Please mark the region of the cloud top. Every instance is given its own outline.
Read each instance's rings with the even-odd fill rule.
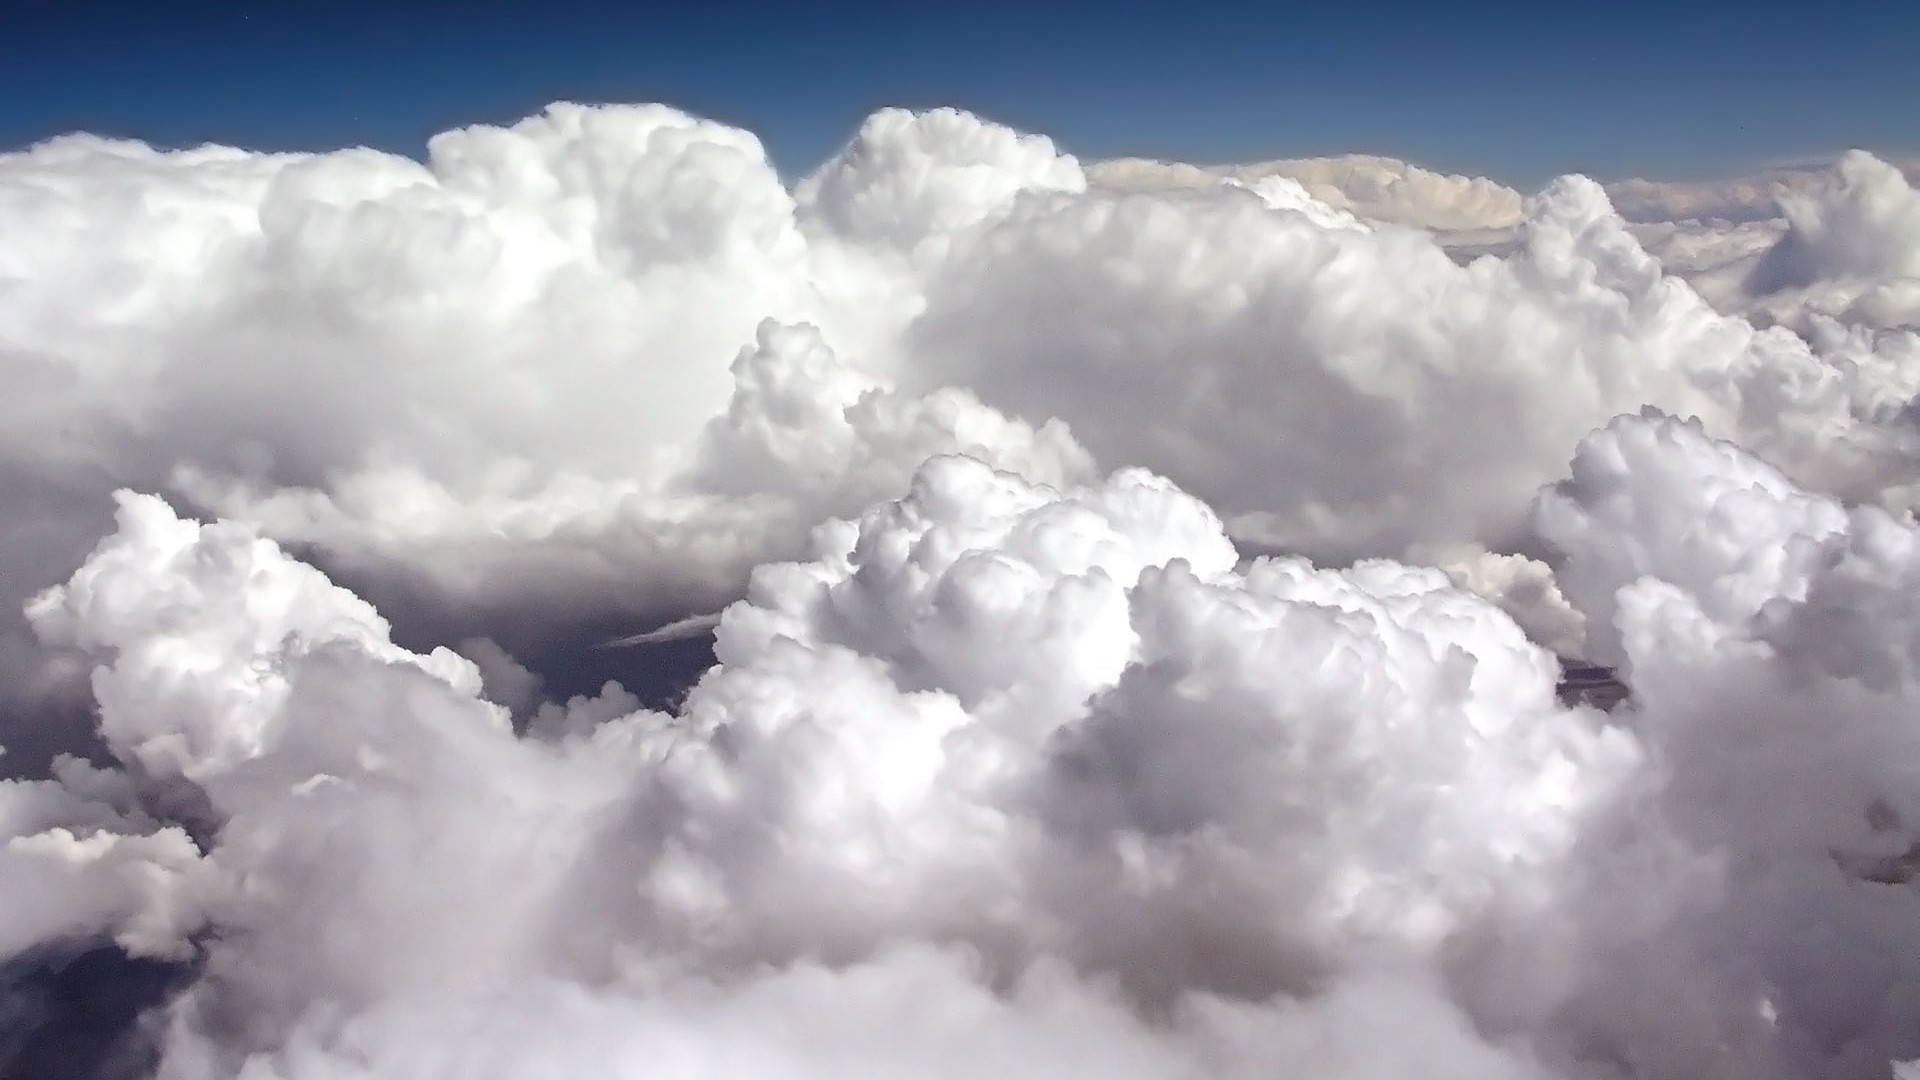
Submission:
[[[1920,337],[1903,324],[1913,189],[1891,164],[1852,154],[1759,226],[1632,225],[1601,183],[1569,176],[1524,199],[1501,187],[1358,158],[1218,176],[1080,164],[1050,142],[954,110],[878,112],[818,173],[786,184],[750,134],[664,107],[556,105],[522,123],[441,134],[420,163],[366,150],[283,156],[66,137],[1,159],[0,374],[25,391],[0,402],[0,591],[24,613],[0,638],[8,756],[47,734],[45,700],[73,703],[96,746],[0,782],[0,955],[23,959],[99,942],[181,967],[185,989],[149,1018],[162,1078],[818,1074],[1394,1077],[1872,1077],[1917,1057],[1908,865],[1916,846],[1916,430]],[[711,632],[716,664],[681,694],[614,682],[555,701],[531,659]],[[1557,701],[1558,653],[1620,665],[1633,697],[1610,715]],[[1508,244],[1475,256],[1433,231],[1497,221]]]

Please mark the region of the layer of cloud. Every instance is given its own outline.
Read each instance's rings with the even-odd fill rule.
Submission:
[[[942,232],[964,229],[1027,185],[1076,182],[1078,168],[1046,144],[956,114],[878,114],[838,163],[796,196],[783,187],[752,135],[659,107],[557,107],[508,129],[476,127],[436,137],[424,164],[369,151],[269,156],[215,148],[173,153],[77,135],[0,158],[0,209],[10,240],[0,258],[0,363],[11,387],[0,421],[8,607],[68,573],[104,528],[102,496],[120,483],[160,489],[259,523],[424,610],[512,607],[522,625],[576,619],[589,607],[637,618],[711,608],[733,595],[755,563],[801,551],[811,526],[893,492],[928,453],[962,451],[1053,481],[1086,476],[1089,463],[1059,425],[1009,423],[960,389],[902,399],[886,389],[887,345],[919,302],[909,246],[931,251]]]
[[[1915,843],[1920,533],[1876,508],[1843,508],[1686,422],[1625,417],[1587,439],[1538,512],[1599,652],[1630,671],[1636,702],[1612,716],[1555,702],[1556,661],[1503,614],[1436,571],[1380,561],[1327,571],[1293,557],[1241,563],[1216,514],[1161,479],[1129,469],[1096,486],[1055,491],[957,456],[928,461],[902,498],[820,531],[810,561],[765,566],[719,625],[719,663],[672,714],[632,711],[517,737],[469,661],[396,649],[374,610],[244,526],[184,522],[157,498],[122,495],[117,531],[69,582],[32,605],[38,632],[93,656],[102,730],[122,768],[8,789],[8,910],[58,874],[62,918],[37,934],[107,933],[139,955],[199,954],[204,974],[168,1008],[161,1077],[531,1076],[575,1069],[684,1076],[823,1076],[875,1070],[967,1078],[1030,1071],[1093,1076],[1396,1076],[1871,1077],[1920,1052],[1911,1009],[1920,967],[1904,960],[1920,894],[1848,874]],[[199,808],[198,841],[139,810],[162,796]]]
[[[1438,173],[1392,158],[1367,155],[1347,155],[1329,158],[1288,159],[1246,164],[1202,166],[1142,159],[1111,159],[1087,167],[1088,181],[1097,187],[1123,192],[1158,192],[1210,188],[1226,182],[1250,185],[1273,180],[1291,181],[1318,202],[1368,219],[1450,232],[1502,230],[1520,223],[1524,212],[1522,194],[1490,179]]]
[[[1704,181],[1677,181],[1637,178],[1612,181],[1606,185],[1610,197],[1629,222],[1717,221],[1734,224],[1778,218],[1781,201],[1801,196],[1820,185],[1834,160],[1819,159],[1766,169],[1754,175]],[[1920,159],[1886,159],[1910,176],[1920,172]]]
[[[923,1074],[1332,1075],[1872,1076],[1914,1055],[1911,970],[1884,957],[1915,925],[1896,870],[1912,849],[1913,543],[1920,337],[1909,329],[1916,195],[1892,165],[1856,153],[1786,197],[1780,222],[1630,224],[1598,183],[1569,176],[1535,195],[1359,158],[1232,174],[1080,164],[1049,143],[952,111],[879,113],[820,171],[785,185],[750,134],[664,108],[556,106],[517,125],[439,135],[422,163],[367,151],[282,156],[65,137],[0,160],[0,461],[0,602],[32,610],[0,631],[1,809],[0,957],[56,956],[101,941],[179,969],[192,986],[158,1021],[166,1076],[534,1075],[565,1067],[707,1075]],[[610,683],[572,694],[523,656],[703,637],[712,611],[745,594],[713,627],[718,664],[691,690]],[[1556,651],[1623,665],[1636,700],[1611,718],[1555,702]],[[85,735],[95,759],[54,758]]]
[[[894,494],[928,454],[959,451],[1051,484],[1137,463],[1167,474],[1219,507],[1243,540],[1333,558],[1402,554],[1422,544],[1525,545],[1525,503],[1574,440],[1612,415],[1649,404],[1700,418],[1819,488],[1874,499],[1908,466],[1907,428],[1886,422],[1915,392],[1911,340],[1803,339],[1718,315],[1644,252],[1595,184],[1570,178],[1522,204],[1503,188],[1355,159],[1293,165],[1333,206],[1279,174],[1151,194],[1100,187],[1049,142],[950,111],[877,113],[842,153],[789,191],[750,134],[664,108],[558,106],[509,128],[475,127],[436,136],[423,163],[363,150],[269,156],[216,148],[176,152],[76,135],[0,158],[0,214],[12,239],[0,257],[0,362],[11,386],[0,441],[9,606],[67,574],[103,528],[107,492],[128,484],[265,527],[448,640],[499,633],[500,611],[529,638],[585,615],[641,626],[712,609],[738,592],[751,565],[797,554],[814,524]],[[1519,217],[1512,254],[1459,267],[1425,232],[1362,220],[1400,198]],[[17,687],[36,669],[17,623],[3,655]]]
[[[1784,171],[1722,186],[1676,187],[1636,181],[1607,188],[1626,216],[1651,219],[1633,231],[1672,274],[1683,277],[1721,310],[1745,315],[1762,325],[1784,324],[1818,340],[1825,322],[1884,329],[1920,327],[1920,267],[1913,252],[1920,250],[1920,199],[1911,179],[1919,170],[1854,150],[1827,166]],[[1744,200],[1738,213],[1715,212],[1711,221],[1694,219],[1692,198],[1710,201],[1723,195]],[[1666,209],[1636,204],[1635,190],[1653,200],[1678,200]]]
[[[1803,338],[1719,313],[1643,251],[1593,183],[1570,177],[1531,200],[1519,252],[1458,267],[1427,235],[1397,228],[1334,227],[1223,190],[1211,198],[1137,196],[1034,200],[1018,207],[947,267],[911,337],[928,385],[958,382],[1015,417],[1061,417],[1099,461],[1142,463],[1178,479],[1226,513],[1239,537],[1332,558],[1403,551],[1416,544],[1471,539],[1509,545],[1525,532],[1525,504],[1565,447],[1610,416],[1649,404],[1703,418],[1714,429],[1774,458],[1805,482],[1861,498],[1878,498],[1908,470],[1912,430],[1889,420],[1916,392],[1912,337],[1837,341],[1818,351]]]
[[[1781,200],[1787,228],[1780,240],[1755,261],[1741,285],[1758,313],[1782,321],[1803,318],[1807,312],[1836,316],[1847,322],[1882,327],[1920,327],[1920,194],[1898,168],[1857,150],[1843,157],[1829,176],[1813,189]]]

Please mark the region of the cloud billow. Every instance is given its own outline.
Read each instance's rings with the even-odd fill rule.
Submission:
[[[877,113],[837,157],[789,188],[749,134],[662,107],[554,107],[517,125],[441,134],[422,163],[364,150],[312,155],[155,149],[76,134],[0,159],[0,371],[26,392],[0,404],[5,588],[25,615],[2,640],[11,748],[31,745],[51,702],[87,702],[96,746],[0,783],[0,954],[103,941],[185,973],[143,1028],[162,1076],[747,1075],[1108,1075],[1874,1076],[1919,1054],[1902,949],[1920,912],[1887,872],[1916,843],[1913,462],[1917,340],[1897,319],[1904,181],[1864,154],[1846,158],[1756,259],[1792,262],[1794,318],[1766,318],[1713,278],[1680,278],[1588,179],[1567,177],[1517,205],[1460,178],[1307,170],[1342,206],[1283,174],[1153,185],[1100,183],[1050,143],[951,110]],[[657,710],[618,684],[562,701],[512,654],[629,623],[636,646],[716,622],[713,668]],[[1459,261],[1401,198],[1517,216],[1510,252]],[[1557,701],[1558,651],[1619,665],[1635,696],[1611,715]]]

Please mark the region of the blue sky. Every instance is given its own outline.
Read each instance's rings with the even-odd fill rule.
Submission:
[[[1528,185],[1576,169],[1604,176],[1704,177],[1859,146],[1895,154],[1920,150],[1920,4],[1840,0],[1814,5],[1618,2],[1598,5],[1372,2],[1209,6],[1146,2],[766,5],[725,1],[673,6],[581,2],[248,3],[67,0],[39,5],[0,3],[0,148],[79,128],[179,146],[209,140],[280,150],[364,144],[416,155],[430,133],[469,122],[509,122],[552,100],[660,100],[754,129],[783,168],[799,172],[824,157],[876,106],[954,104],[1050,136],[1085,157],[1137,154],[1207,161],[1371,151]]]

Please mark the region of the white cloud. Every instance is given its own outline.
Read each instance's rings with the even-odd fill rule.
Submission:
[[[1222,191],[1215,198],[1126,195],[1032,200],[993,225],[932,284],[928,311],[910,330],[923,385],[973,385],[990,405],[1024,418],[1060,417],[1099,461],[1141,463],[1174,477],[1216,505],[1247,540],[1339,558],[1468,539],[1508,545],[1524,533],[1525,502],[1568,445],[1612,415],[1651,404],[1694,416],[1776,459],[1805,481],[1860,497],[1876,497],[1906,469],[1908,430],[1876,419],[1914,394],[1916,372],[1901,359],[1905,341],[1837,346],[1830,356],[1794,336],[1719,314],[1642,250],[1593,183],[1572,177],[1531,201],[1520,251],[1458,267],[1428,236],[1404,230],[1335,228]]]
[[[1,160],[0,377],[0,596],[31,610],[0,648],[0,691],[18,700],[65,689],[95,706],[106,761],[0,784],[0,953],[92,936],[205,964],[168,1026],[168,1076],[535,1075],[555,1067],[799,1076],[831,1073],[1189,1075],[1567,1075],[1598,1059],[1633,1077],[1861,1075],[1914,1056],[1908,895],[1840,872],[1901,856],[1914,841],[1915,506],[1920,335],[1897,328],[1913,251],[1912,190],[1889,165],[1854,155],[1792,202],[1787,225],[1630,227],[1597,183],[1566,177],[1536,196],[1356,159],[1137,191],[1031,137],[953,111],[877,113],[820,172],[787,188],[749,134],[663,108],[559,106],[517,125],[440,135],[423,164],[368,151],[277,156],[66,137]],[[745,597],[714,628],[719,665],[666,714],[616,683],[561,701],[498,640],[579,636],[585,646]],[[1549,648],[1625,664],[1636,700],[1611,718],[1558,705]],[[1464,261],[1424,229],[1499,220],[1512,249]],[[398,620],[445,630],[448,648],[402,648],[374,599]],[[16,755],[46,732],[9,721],[0,739]],[[364,586],[364,600],[288,550]]]
[[[1275,179],[1291,180],[1318,202],[1364,218],[1449,232],[1502,230],[1518,224],[1523,214],[1523,195],[1490,179],[1437,173],[1406,162],[1370,155],[1348,155],[1329,158],[1291,159],[1221,166],[1203,166],[1139,159],[1117,159],[1095,163],[1087,169],[1093,186],[1119,192],[1151,192],[1214,187],[1224,182],[1254,184]]]
[[[1561,858],[1581,812],[1632,757],[1629,746],[1552,704],[1553,663],[1504,618],[1432,573],[1376,563],[1342,574],[1282,561],[1240,572],[1216,517],[1168,484],[1138,472],[1060,495],[962,458],[934,459],[905,499],[823,533],[816,562],[765,568],[719,629],[721,659],[675,717],[636,712],[546,741],[514,738],[464,660],[396,651],[366,605],[238,526],[183,523],[150,497],[123,498],[119,530],[73,579],[33,607],[41,633],[96,654],[103,735],[127,764],[202,791],[218,826],[208,850],[135,904],[93,914],[109,930],[184,911],[210,923],[205,977],[178,1007],[166,1070],[223,1072],[254,1052],[280,1075],[329,1075],[357,1060],[374,1075],[453,1075],[477,1053],[522,1076],[591,1045],[613,1062],[679,1061],[686,1075],[831,1073],[866,1061],[972,1077],[1057,1058],[1074,1069],[1182,1076],[1209,1060],[1232,1076],[1288,1060],[1349,1075],[1381,1075],[1405,1064],[1378,1039],[1384,1005],[1431,1032],[1439,1070],[1518,1069],[1524,1058],[1482,1043],[1421,965],[1503,887]],[[1194,1018],[1158,1032],[1137,1010],[1196,992]],[[1256,1002],[1330,976],[1339,989],[1272,1006]],[[1003,1005],[981,980],[994,969],[1026,987]],[[1384,975],[1363,957],[1383,945],[1410,974]],[[73,896],[115,896],[101,874],[66,886]],[[429,1048],[456,1030],[483,1032],[480,1046]],[[967,943],[987,970],[954,960]],[[956,1058],[956,1038],[986,1049]]]
[[[957,114],[883,114],[795,203],[748,134],[661,108],[556,106],[509,129],[472,128],[437,136],[424,165],[371,151],[272,156],[217,149],[170,153],[78,135],[0,158],[0,211],[11,239],[0,259],[0,366],[15,389],[1,408],[11,604],[70,571],[101,529],[100,507],[115,484],[164,487],[210,508],[268,523],[281,538],[316,544],[335,565],[376,581],[404,576],[417,599],[442,608],[511,604],[532,625],[576,617],[587,607],[642,616],[713,606],[735,592],[752,564],[800,550],[813,524],[891,492],[927,453],[963,449],[1058,481],[1084,474],[1087,461],[1061,429],[1005,423],[960,390],[906,400],[886,392],[887,346],[919,301],[911,270],[872,222],[912,234],[962,229],[1030,183],[1074,183],[1078,170],[1045,145]]]
[[[509,610],[520,627],[561,626],[591,610],[645,623],[710,609],[736,592],[752,564],[797,553],[813,524],[893,493],[927,454],[957,450],[1056,484],[1129,463],[1154,466],[1217,504],[1245,539],[1343,557],[1462,542],[1505,547],[1524,538],[1526,499],[1577,437],[1612,414],[1649,404],[1696,415],[1818,486],[1874,498],[1909,458],[1883,417],[1914,390],[1900,342],[1845,343],[1825,352],[1714,314],[1645,256],[1592,184],[1568,180],[1522,207],[1505,188],[1362,159],[1307,162],[1199,190],[1124,195],[1098,189],[1049,143],[953,111],[876,113],[842,154],[788,192],[749,134],[659,107],[556,107],[507,129],[476,127],[437,136],[423,164],[368,151],[268,156],[214,148],[174,153],[76,135],[0,159],[0,210],[17,240],[0,257],[0,360],[13,386],[0,451],[10,491],[8,577],[16,601],[70,571],[100,529],[105,493],[120,484],[167,491],[206,510],[259,523],[386,596],[449,617],[462,636],[498,630],[461,612]],[[1521,222],[1516,254],[1459,268],[1424,233],[1363,223],[1300,185],[1367,216],[1398,200]]]
[[[1531,639],[1566,659],[1582,657],[1586,647],[1585,617],[1571,606],[1559,587],[1552,567],[1543,561],[1516,554],[1496,553],[1468,546],[1424,553],[1457,585],[1497,605],[1518,623]]]
[[[1676,181],[1633,178],[1607,183],[1609,196],[1627,220],[1643,223],[1701,221],[1717,221],[1737,224],[1779,218],[1781,200],[1801,197],[1822,184],[1835,159],[1817,158],[1770,167],[1754,175],[1702,181]],[[1887,161],[1911,175],[1920,169],[1920,160],[1886,157]]]
[[[1647,251],[1657,258],[1668,273],[1685,279],[1717,306],[1723,294],[1738,290],[1740,274],[1736,273],[1723,286],[1720,282],[1729,267],[1746,268],[1754,257],[1776,244],[1787,225],[1776,217],[1735,224],[1688,222],[1657,222],[1632,225],[1631,232]]]
[[[1632,675],[1635,704],[1609,717],[1554,702],[1555,661],[1497,609],[1429,570],[1376,561],[1333,572],[1291,558],[1240,563],[1216,514],[1165,482],[1137,470],[1059,492],[954,456],[928,461],[902,498],[820,531],[811,561],[765,566],[718,627],[720,661],[673,716],[636,710],[517,739],[464,660],[398,651],[366,605],[240,526],[184,523],[150,497],[123,498],[119,530],[70,582],[35,603],[36,625],[98,659],[102,729],[123,761],[201,792],[218,826],[185,862],[97,803],[115,787],[85,771],[20,803],[27,849],[60,846],[62,818],[94,814],[95,848],[125,847],[124,862],[62,882],[68,913],[165,949],[201,935],[205,974],[174,1007],[161,1075],[358,1076],[544,1075],[564,1069],[806,1077],[876,1069],[963,1078],[1042,1068],[1072,1076],[1313,1075],[1576,1076],[1600,1058],[1628,1077],[1868,1075],[1920,1053],[1908,1002],[1920,977],[1906,950],[1920,895],[1841,872],[1912,845],[1920,746],[1909,719],[1920,694],[1920,532],[1878,510],[1842,508],[1690,425],[1651,416],[1619,419],[1581,444],[1571,476],[1540,501],[1542,531],[1566,560],[1565,592]],[[39,886],[9,873],[0,904]]]
[[[1780,198],[1818,183],[1818,169],[1784,169],[1770,170],[1759,175],[1711,181],[1681,182],[1630,178],[1607,183],[1608,195],[1626,219],[1638,223],[1669,223],[1693,221],[1714,221],[1737,224],[1778,218]]]
[[[1919,915],[1911,889],[1854,882],[1827,867],[1886,864],[1912,849],[1917,744],[1911,718],[1916,693],[1914,576],[1920,569],[1915,529],[1873,508],[1849,508],[1793,488],[1777,472],[1686,424],[1621,419],[1583,443],[1571,478],[1542,498],[1542,530],[1569,555],[1561,583],[1604,636],[1602,650],[1625,662],[1640,707],[1625,718],[1663,764],[1654,810],[1721,884],[1675,913],[1644,954],[1622,956],[1615,997],[1646,993],[1655,966],[1688,971],[1684,978],[1743,978],[1769,999],[1770,1024],[1791,1035],[1766,1037],[1785,1074],[1815,1075],[1851,1054],[1857,1071],[1913,1056],[1910,1024],[1891,1019],[1920,982],[1920,964],[1875,945]],[[1652,951],[1670,947],[1681,951],[1661,960]]]
[[[1634,230],[1672,273],[1687,279],[1720,309],[1746,315],[1763,325],[1778,323],[1815,335],[1822,320],[1880,328],[1920,328],[1920,264],[1914,261],[1920,245],[1920,200],[1911,184],[1916,167],[1854,150],[1821,167],[1808,166],[1718,185],[1662,185],[1639,180],[1608,186],[1626,216],[1650,221]],[[1741,204],[1735,208],[1707,205],[1725,197]]]
[[[1813,188],[1781,199],[1788,228],[1780,240],[1754,263],[1743,286],[1760,312],[1779,316],[1785,292],[1789,310],[1821,312],[1868,325],[1920,327],[1920,196],[1898,168],[1857,150],[1842,157],[1829,175]]]

